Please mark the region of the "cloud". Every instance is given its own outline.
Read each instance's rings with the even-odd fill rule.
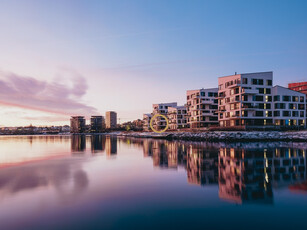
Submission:
[[[82,102],[82,98],[86,93],[88,88],[86,80],[82,75],[72,72],[71,71],[72,79],[72,87],[58,82],[49,82],[36,79],[32,77],[18,75],[14,73],[0,72],[0,104],[8,106],[12,106],[46,112],[65,115],[86,115],[96,114],[97,112],[96,108],[89,106]]]

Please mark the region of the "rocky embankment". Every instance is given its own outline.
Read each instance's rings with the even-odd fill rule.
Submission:
[[[256,141],[288,141],[303,142],[307,142],[307,131],[293,131],[289,132],[269,131],[232,131],[234,132],[226,131],[211,131],[213,132],[207,131],[209,132],[167,132],[160,134],[155,133],[151,132],[142,132],[144,133],[136,132],[125,132],[118,134],[121,136],[126,136],[140,138],[153,138],[164,139],[181,140],[200,141],[223,142],[238,142],[249,141],[247,142]]]

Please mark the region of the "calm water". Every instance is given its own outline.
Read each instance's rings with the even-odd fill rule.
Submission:
[[[124,138],[112,136],[34,136],[14,137],[0,136],[0,229],[174,229],[307,229],[307,198],[306,157],[307,143],[237,143],[173,142],[161,140]]]

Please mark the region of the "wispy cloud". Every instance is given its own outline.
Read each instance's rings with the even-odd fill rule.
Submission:
[[[66,115],[74,115],[78,114],[83,115],[88,115],[97,113],[97,110],[93,107],[87,105],[81,101],[82,98],[85,94],[88,88],[86,80],[82,75],[76,73],[72,73],[73,77],[71,86],[56,82],[49,82],[35,79],[34,77],[22,76],[14,73],[0,72],[0,104],[8,106],[13,106],[28,109],[36,110],[51,113]]]

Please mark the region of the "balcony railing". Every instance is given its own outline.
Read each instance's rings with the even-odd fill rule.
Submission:
[[[258,90],[250,89],[246,89],[242,88],[242,93],[249,94],[257,94],[260,92]]]

